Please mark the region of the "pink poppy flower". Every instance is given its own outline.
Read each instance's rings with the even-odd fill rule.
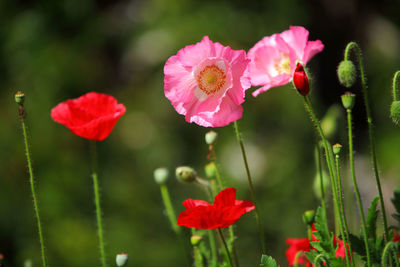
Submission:
[[[239,119],[242,117],[243,109],[241,105],[244,102],[245,90],[250,87],[250,78],[244,74],[249,61],[244,50],[233,50],[228,46],[224,46],[219,43],[214,43],[206,36],[197,44],[187,46],[168,59],[164,67],[164,87],[165,95],[170,101],[178,113],[184,115],[187,122],[194,122],[199,125],[206,127],[221,127]]]
[[[51,110],[51,116],[54,121],[64,125],[68,128],[75,134],[81,137],[91,140],[101,141],[108,137],[120,117],[125,113],[126,109],[123,104],[119,104],[115,98],[109,95],[95,92],[90,92],[78,98],[68,100],[59,104]]]
[[[252,93],[254,97],[265,91],[273,87],[284,85],[290,82],[293,76],[296,66],[296,61],[301,61],[304,65],[316,54],[322,51],[324,46],[320,40],[312,41],[308,41],[309,32],[304,28],[300,26],[291,26],[290,29],[278,34],[274,34],[271,36],[265,37],[249,50],[248,56],[251,60],[246,71],[250,76],[252,86],[263,86]]]

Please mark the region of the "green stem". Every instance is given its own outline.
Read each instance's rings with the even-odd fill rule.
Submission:
[[[386,245],[383,251],[382,256],[381,263],[383,267],[386,267],[387,265],[386,263],[388,259],[391,264],[392,262],[390,259],[390,254],[393,253],[393,255],[392,256],[396,264],[396,267],[400,266],[399,265],[398,252],[397,254],[396,246],[398,246],[399,245],[392,241],[389,241]]]
[[[341,227],[342,233],[342,237],[344,244],[346,259],[347,266],[351,265],[350,264],[351,258],[351,247],[347,222],[343,201],[343,195],[342,188],[341,184],[342,184],[340,172],[339,155],[336,155],[336,163],[337,183],[338,188],[337,189],[337,193],[339,197],[340,212],[339,210],[339,212],[342,219],[342,229]],[[352,261],[354,267],[354,260],[353,262]]]
[[[209,236],[209,240],[211,253],[211,265],[209,266],[217,266],[217,251],[216,247],[214,234],[212,230],[210,228],[208,231]]]
[[[298,265],[298,261],[300,257],[304,252],[305,251],[299,251],[295,254],[294,265],[292,266],[297,267],[298,267],[299,263]]]
[[[223,243],[227,256],[229,260],[230,266],[232,267],[234,266],[232,261],[232,257],[231,256],[226,242],[223,234],[221,228],[217,228],[218,230],[219,235]]]
[[[234,127],[237,140],[240,146],[245,167],[247,175],[249,187],[253,203],[254,203],[255,207],[255,213],[258,226],[259,235],[262,246],[262,251],[264,255],[266,252],[266,246],[264,238],[264,234],[262,226],[258,208],[258,205],[256,205],[256,199],[254,190],[251,177],[250,170],[248,165],[247,158],[242,138],[240,133],[239,128],[237,121],[234,122]]]
[[[379,173],[376,156],[376,151],[374,137],[374,131],[371,113],[368,95],[366,77],[364,69],[363,60],[361,54],[361,50],[358,45],[358,44],[354,42],[350,42],[346,47],[344,56],[345,60],[349,60],[349,54],[352,49],[356,54],[359,65],[362,89],[368,124],[369,134],[370,151],[372,159],[374,172],[377,186],[380,199],[380,203],[382,211],[382,215],[384,227],[384,234],[387,241],[389,241],[389,236],[388,227],[385,208],[383,196],[380,182]]]
[[[396,71],[394,75],[392,87],[393,97],[393,101],[398,101],[397,92],[397,85],[400,79],[400,70],[398,71]]]
[[[318,144],[315,148],[315,159],[317,170],[319,174],[320,183],[321,197],[321,205],[324,212],[325,220],[326,218],[327,211],[326,208],[326,204],[325,193],[323,177],[322,165],[321,160],[321,154],[320,147]]]
[[[328,142],[325,136],[320,123],[316,116],[311,103],[307,95],[303,97],[304,103],[306,109],[310,116],[312,121],[318,132],[322,141],[324,146],[326,162],[328,167],[332,187],[332,191],[334,199],[336,209],[338,210],[338,206],[336,190],[335,182],[336,178],[336,174],[333,165],[332,167],[332,163],[334,164],[331,151],[331,147]]]
[[[177,225],[177,221],[175,213],[166,184],[162,184],[160,187],[161,194],[164,205],[167,212],[167,215],[170,222],[172,228],[174,232],[178,235],[180,235],[181,231],[180,227]]]
[[[91,141],[91,147],[92,169],[92,174],[94,190],[95,199],[96,213],[97,225],[99,244],[102,266],[105,267],[107,266],[106,259],[104,243],[103,229],[102,222],[102,212],[100,202],[100,197],[98,180],[97,167],[97,160],[96,141]]]
[[[196,267],[202,267],[204,266],[203,259],[201,252],[199,248],[200,247],[194,246],[193,248],[194,252],[195,266]]]
[[[353,146],[352,125],[352,114],[350,109],[347,109],[347,116],[348,132],[349,154],[349,158],[352,178],[354,191],[355,193],[358,206],[360,214],[364,239],[365,249],[366,247],[367,261],[368,267],[372,266],[371,265],[371,259],[369,247],[368,242],[368,237],[366,227],[366,222],[361,199],[355,175],[354,158]]]
[[[23,112],[20,117],[22,127],[23,131],[24,140],[26,156],[27,160],[29,173],[30,177],[30,182],[32,197],[33,198],[34,210],[36,217],[39,237],[41,249],[41,254],[43,266],[47,267],[44,241],[42,227],[39,211],[38,201],[34,183],[34,178],[32,165],[31,158],[31,153],[30,151],[28,138],[27,129],[24,118],[24,113],[24,109],[22,105],[20,105],[20,110],[22,110]]]

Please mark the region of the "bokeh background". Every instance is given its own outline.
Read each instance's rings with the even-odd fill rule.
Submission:
[[[166,166],[172,174],[168,184],[177,212],[184,210],[181,201],[187,198],[207,198],[198,187],[179,183],[174,177],[175,166],[192,165],[203,177],[207,151],[203,136],[209,129],[185,122],[184,117],[177,114],[163,93],[163,67],[166,60],[184,46],[198,42],[205,35],[231,48],[248,50],[262,37],[286,30],[291,25],[301,25],[310,30],[310,40],[320,39],[326,46],[324,51],[313,58],[308,65],[313,77],[314,88],[311,97],[321,119],[330,107],[339,103],[339,97],[345,90],[336,80],[336,67],[342,59],[345,46],[349,41],[356,40],[363,49],[375,122],[379,163],[388,209],[393,188],[399,184],[400,163],[400,131],[389,119],[391,80],[394,72],[400,68],[400,2],[387,0],[309,0],[249,1],[181,0],[83,0],[18,0],[12,1],[2,0],[0,6],[0,251],[5,256],[5,266],[21,266],[29,258],[35,266],[40,266],[40,251],[32,205],[21,129],[13,96],[18,89],[26,93],[27,118],[48,257],[50,266],[99,266],[88,143],[50,119],[50,109],[60,102],[93,91],[111,94],[127,106],[127,112],[117,124],[109,138],[99,144],[100,182],[102,190],[106,245],[110,267],[114,264],[114,255],[123,251],[130,254],[130,266],[186,266],[186,259],[166,217],[159,190],[153,179],[153,169]],[[267,241],[268,253],[285,267],[285,238],[307,236],[300,216],[305,210],[317,208],[319,202],[313,191],[315,168],[313,156],[315,135],[300,98],[289,85],[273,89],[254,99],[248,91],[240,124],[248,153]],[[235,140],[232,126],[214,129],[220,135],[216,149],[226,185],[237,187],[239,199],[250,199],[239,147]],[[368,155],[367,126],[361,99],[357,98],[354,121],[358,180],[366,207],[377,192]],[[238,252],[242,266],[258,266],[261,254],[254,215],[246,215],[236,223]],[[338,114],[337,129],[330,137],[332,143],[341,142],[346,152],[346,128],[343,117],[344,111],[339,104],[330,114]],[[360,97],[359,84],[352,89]],[[345,177],[348,168],[343,157]],[[354,203],[350,195],[348,203]]]

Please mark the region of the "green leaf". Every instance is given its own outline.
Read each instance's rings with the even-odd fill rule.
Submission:
[[[276,262],[271,256],[263,255],[262,255],[260,267],[278,267],[277,263]]]
[[[379,196],[376,196],[371,203],[371,205],[368,210],[367,223],[367,236],[375,241],[376,239],[376,226],[378,214],[379,211],[376,209],[378,204]]]
[[[315,217],[315,227],[317,231],[313,233],[318,241],[313,242],[312,246],[320,252],[325,252],[328,254],[335,254],[332,241],[332,236],[330,232],[329,231],[328,226],[326,221],[326,217],[323,210],[319,207],[317,210]]]
[[[366,252],[365,247],[364,240],[350,233],[349,234],[350,242],[352,250],[354,250],[354,252],[363,257],[366,256]]]

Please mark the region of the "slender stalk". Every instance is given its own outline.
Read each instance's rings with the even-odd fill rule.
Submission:
[[[369,134],[370,151],[372,159],[373,167],[374,172],[377,186],[380,199],[380,203],[382,211],[382,215],[384,227],[384,234],[387,242],[389,240],[389,236],[388,227],[385,208],[383,196],[380,182],[379,173],[376,156],[376,152],[374,136],[374,130],[369,101],[367,89],[366,75],[365,74],[362,56],[361,55],[361,50],[358,45],[358,44],[354,42],[351,42],[346,46],[344,58],[348,61],[350,52],[352,49],[356,54],[359,65],[359,69],[360,73],[362,89],[368,124]]]
[[[239,129],[239,127],[237,121],[234,122],[234,127],[237,140],[239,143],[241,149],[243,160],[244,162],[247,175],[249,187],[253,203],[254,203],[255,207],[255,213],[258,226],[259,235],[262,246],[262,251],[264,255],[266,252],[266,246],[264,238],[264,234],[263,230],[259,213],[258,206],[256,203],[256,199],[254,190],[251,177],[250,170],[248,164],[247,158],[243,142]]]
[[[194,246],[193,248],[194,252],[195,266],[196,267],[202,267],[204,266],[203,259],[201,252],[198,246]]]
[[[321,158],[321,153],[319,145],[318,144],[315,148],[315,159],[317,170],[319,174],[320,181],[321,199],[321,205],[325,215],[324,214],[325,218],[327,213],[326,206],[325,192],[324,185],[323,176]]]
[[[167,216],[170,222],[172,228],[174,232],[178,235],[182,234],[181,233],[181,228],[177,225],[177,221],[175,213],[170,197],[166,183],[159,186],[161,187],[160,188],[161,194],[164,205],[167,212]]]
[[[33,198],[34,210],[36,217],[41,250],[42,263],[44,267],[47,267],[45,249],[43,234],[42,226],[40,216],[38,202],[37,195],[34,183],[34,178],[32,165],[30,148],[29,143],[26,124],[25,123],[25,112],[24,107],[23,105],[19,105],[19,117],[21,122],[23,133],[25,148],[26,156],[28,165],[28,169],[30,178],[30,182],[32,197]]]
[[[335,181],[336,179],[336,175],[334,167],[333,168],[332,163],[334,164],[331,151],[331,147],[325,136],[320,123],[316,116],[311,103],[307,95],[303,97],[304,103],[306,109],[310,116],[312,121],[318,132],[322,141],[324,146],[326,162],[328,167],[329,172],[331,181],[332,189],[333,196],[335,205],[335,209],[339,210],[338,207],[338,203],[336,191],[336,185]],[[335,222],[336,220],[336,215],[335,217]]]
[[[232,267],[234,266],[232,261],[232,257],[231,256],[226,242],[223,234],[221,228],[218,228],[218,232],[221,239],[223,243],[227,256],[229,260],[230,266]]]
[[[397,253],[396,245],[395,242],[391,241],[389,241],[386,245],[384,249],[382,254],[381,265],[384,267],[388,266],[387,265],[386,263],[388,259],[391,265],[392,265],[393,262],[391,261],[390,257],[393,257],[393,259],[396,265],[396,267],[399,267],[399,261]],[[394,254],[392,255],[389,254]]]
[[[351,247],[348,228],[347,223],[347,221],[344,208],[343,199],[342,184],[340,172],[339,155],[336,155],[336,162],[337,182],[337,193],[339,197],[340,213],[340,215],[342,219],[342,228],[341,228],[345,251],[346,258],[346,262],[348,266],[350,265],[351,257]],[[354,261],[352,261],[353,267],[354,265]],[[347,247],[347,243],[348,245],[350,247]]]
[[[355,193],[358,206],[360,214],[364,239],[365,248],[366,248],[367,259],[367,263],[369,267],[371,266],[371,259],[369,247],[368,242],[368,237],[366,227],[366,222],[361,199],[355,175],[354,158],[353,145],[352,124],[352,114],[350,109],[347,109],[347,114],[348,132],[349,154],[349,158],[352,178],[354,191]]]
[[[211,265],[209,266],[217,266],[217,252],[215,239],[213,231],[210,228],[208,231],[209,239],[211,254]]]
[[[394,75],[392,87],[393,99],[393,101],[398,101],[397,90],[397,83],[399,82],[400,76],[400,70],[398,71],[396,71]]]
[[[92,170],[93,185],[95,198],[96,213],[97,225],[99,243],[99,247],[101,256],[102,267],[107,267],[105,250],[104,243],[103,229],[102,220],[102,212],[100,202],[100,197],[98,180],[97,167],[97,160],[96,141],[91,141],[90,144],[91,148]]]

